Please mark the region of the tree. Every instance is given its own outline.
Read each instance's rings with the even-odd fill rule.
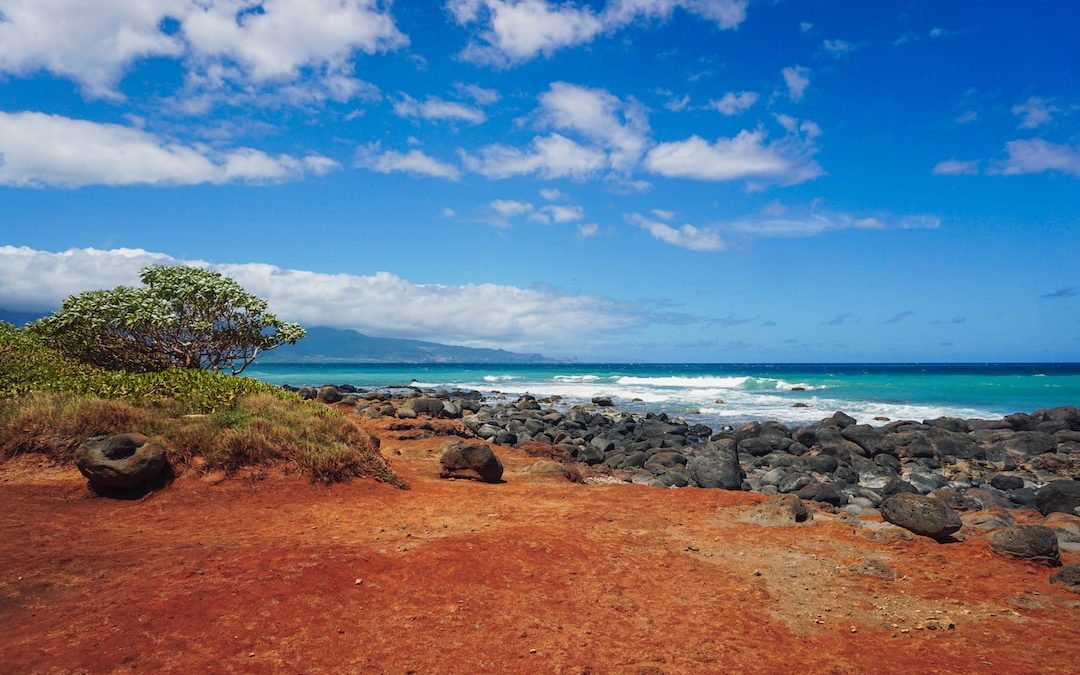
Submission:
[[[239,374],[261,353],[285,344],[294,344],[306,334],[298,324],[283,322],[267,310],[267,302],[247,292],[235,281],[216,272],[193,267],[155,266],[140,269],[141,288],[120,286],[110,290],[91,291],[68,297],[59,311],[32,324],[29,328],[46,342],[85,362],[107,368],[138,372],[162,370],[170,368],[224,370]]]

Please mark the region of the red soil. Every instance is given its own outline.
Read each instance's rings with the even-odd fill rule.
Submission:
[[[0,468],[0,672],[381,672],[695,673],[760,672],[885,673],[932,672],[998,673],[1077,672],[1080,667],[1080,597],[1048,583],[1049,569],[993,555],[979,536],[944,546],[923,538],[899,539],[894,530],[819,513],[811,525],[764,527],[738,521],[762,497],[746,493],[694,489],[664,490],[622,484],[580,485],[540,468],[551,464],[508,447],[496,449],[507,468],[504,484],[438,480],[436,452],[444,438],[401,440],[382,423],[364,422],[383,438],[383,452],[413,487],[408,492],[363,480],[327,488],[275,473],[258,480],[184,477],[148,499],[124,502],[91,497],[77,472],[22,458]],[[885,562],[899,574],[893,582],[852,572],[850,568],[871,558]]]

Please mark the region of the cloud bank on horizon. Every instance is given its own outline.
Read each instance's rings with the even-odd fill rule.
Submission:
[[[610,358],[682,359],[681,344],[742,344],[739,355],[700,347],[686,359],[836,358],[860,349],[871,358],[1080,357],[1080,313],[1064,295],[1051,316],[1035,299],[1079,283],[1068,261],[1079,255],[1080,99],[1072,63],[1080,62],[1080,49],[1067,28],[1080,23],[1080,5],[1059,2],[1019,16],[1006,0],[984,2],[977,21],[960,8],[922,0],[900,8],[853,2],[835,8],[732,0],[446,0],[432,4],[361,0],[0,0],[0,241],[8,261],[0,307],[58,302],[58,291],[123,277],[145,261],[241,260],[233,270],[298,320],[402,336],[537,350],[582,344]],[[1000,317],[1022,328],[990,341],[986,325]],[[985,260],[1009,257],[1009,275],[993,274]],[[950,323],[956,305],[972,306],[970,322]],[[759,321],[730,324],[709,317],[766,315]],[[990,297],[1014,306],[1002,315]]]

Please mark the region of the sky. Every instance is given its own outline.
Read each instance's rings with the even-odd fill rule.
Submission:
[[[1080,361],[1080,2],[918,2],[699,0],[457,0],[437,1],[299,0],[0,0],[0,309],[51,310],[72,292],[134,283],[143,264],[196,264],[223,271],[269,302],[283,318],[373,334],[533,352],[592,361],[671,362],[954,362]]]

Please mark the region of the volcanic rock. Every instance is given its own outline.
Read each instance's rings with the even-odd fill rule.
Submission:
[[[130,489],[140,486],[158,477],[166,466],[165,449],[159,442],[141,434],[131,433],[111,436],[96,436],[83,443],[75,452],[76,466],[94,488]]]
[[[439,476],[443,478],[458,477],[475,477],[482,481],[492,483],[500,482],[503,472],[503,465],[496,455],[484,444],[461,441],[449,441],[443,445],[440,460],[441,471]]]
[[[1054,512],[1061,512],[1080,516],[1080,481],[1074,480],[1052,481],[1037,491],[1035,500],[1035,504],[1039,511],[1044,515]]]
[[[1034,560],[1053,566],[1060,565],[1060,556],[1057,538],[1053,530],[1047,527],[1036,525],[1015,525],[995,533],[990,540],[990,548],[1000,554],[1007,555],[1018,558]]]
[[[958,515],[949,507],[937,499],[921,495],[908,493],[897,493],[884,500],[880,506],[881,516],[887,521],[918,534],[939,540],[944,540],[961,528],[963,524]]]

